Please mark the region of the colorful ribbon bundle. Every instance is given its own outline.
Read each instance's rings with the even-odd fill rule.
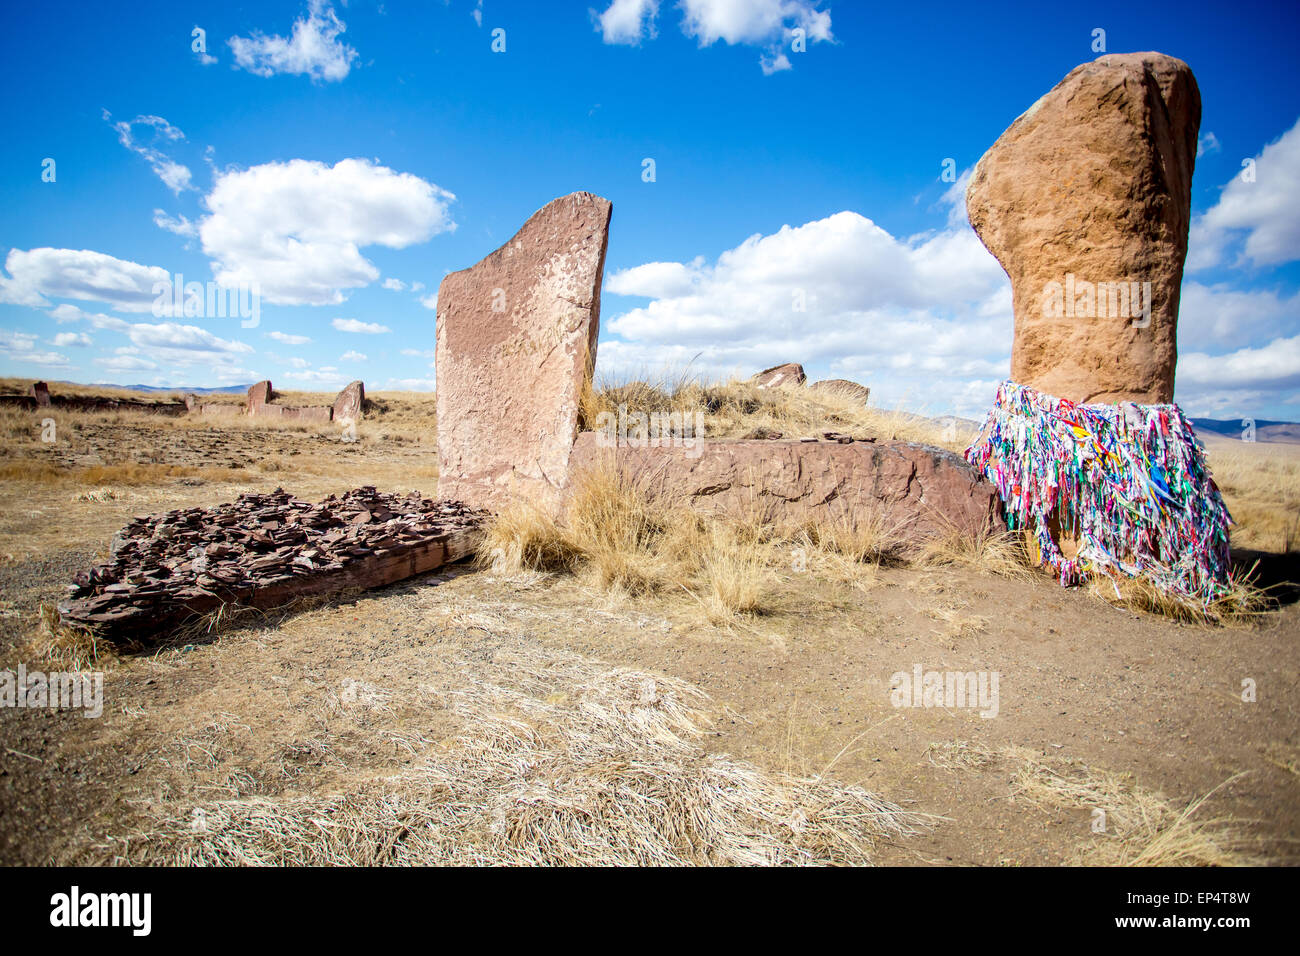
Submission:
[[[1203,447],[1176,404],[1076,404],[1006,380],[999,386],[995,402],[966,458],[996,486],[1004,503],[1009,527],[1031,531],[1041,551],[1041,563],[1057,571],[1062,585],[1078,584],[1099,573],[1145,577],[1165,591],[1206,605],[1232,588],[1228,527],[1232,521],[1206,463]],[[1077,537],[1078,555],[1066,558],[1056,536]]]

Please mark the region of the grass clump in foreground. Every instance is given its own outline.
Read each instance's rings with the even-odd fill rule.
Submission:
[[[83,852],[78,861],[180,865],[705,865],[868,864],[879,841],[903,838],[927,822],[859,787],[839,784],[825,777],[772,773],[701,746],[709,698],[688,683],[648,672],[620,668],[532,642],[525,636],[480,631],[448,674],[461,678],[447,700],[461,728],[449,741],[412,740],[420,760],[396,776],[352,779],[343,793],[315,795],[281,794],[221,800],[183,798],[150,805],[140,826]]]
[[[984,772],[995,767],[1009,769],[1011,795],[1041,809],[1089,811],[1100,825],[1074,852],[1074,865],[1141,867],[1243,866],[1268,864],[1248,851],[1253,843],[1242,822],[1232,817],[1206,817],[1201,811],[1214,794],[1245,776],[1238,773],[1182,807],[1137,784],[1132,776],[1094,768],[1076,760],[1045,757],[1025,747],[1015,746],[994,750],[964,740],[930,744],[926,757],[933,766],[954,771]]]
[[[488,528],[478,551],[478,564],[502,573],[535,572],[566,573],[584,577],[598,589],[641,595],[684,591],[699,604],[710,623],[725,623],[767,611],[766,601],[780,570],[813,570],[828,578],[868,590],[879,567],[920,562],[959,564],[1005,573],[1016,566],[1010,545],[999,539],[937,541],[918,554],[908,552],[903,534],[884,514],[872,513],[854,521],[842,515],[830,521],[782,525],[765,520],[761,514],[700,514],[684,502],[649,494],[611,466],[578,475],[564,511],[559,517],[527,502],[506,507]]]

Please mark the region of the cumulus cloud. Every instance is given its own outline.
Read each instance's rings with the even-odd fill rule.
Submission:
[[[614,0],[602,14],[592,9],[590,13],[597,30],[602,33],[603,43],[639,46],[643,39],[652,39],[656,36],[655,23],[659,7],[659,0]]]
[[[405,284],[400,280],[395,278],[385,278],[382,284],[382,288],[393,291],[404,291],[406,288]]]
[[[336,367],[326,366],[316,369],[305,369],[285,372],[284,378],[288,380],[328,386],[337,388],[346,383],[346,377]]]
[[[284,344],[296,346],[310,343],[311,339],[306,336],[284,333],[277,331],[267,332],[265,335],[273,340]]]
[[[223,339],[197,326],[165,322],[154,324],[132,324],[125,333],[139,353],[171,367],[213,366],[230,365],[239,360],[239,356],[253,353],[253,348],[246,343]]]
[[[432,293],[426,296],[420,297],[419,302],[425,308],[431,310],[436,310],[438,298],[437,293]]]
[[[728,44],[765,47],[760,59],[760,67],[765,76],[791,69],[792,63],[785,50],[800,30],[805,44],[833,41],[830,11],[821,9],[818,0],[682,0],[678,5],[683,13],[680,28],[683,34],[696,40],[701,48],[710,46],[720,40]],[[614,0],[603,12],[590,11],[596,29],[605,43],[635,46],[656,36],[655,22],[659,11],[659,0]]]
[[[26,364],[55,368],[72,368],[66,356],[58,353],[38,350],[36,346],[38,335],[12,330],[0,329],[0,357]]]
[[[65,332],[56,334],[51,343],[56,347],[90,347],[93,343],[93,339],[86,333]]]
[[[152,131],[153,141],[174,142],[184,140],[184,134],[162,117],[151,115],[142,115],[129,122],[123,121],[112,123],[111,114],[105,109],[103,115],[104,120],[110,123],[117,133],[121,144],[147,161],[153,171],[173,193],[178,194],[185,190],[194,188],[191,184],[192,174],[188,167],[173,160],[154,145],[141,143],[135,138],[134,127],[143,125]]]
[[[197,237],[197,225],[182,214],[171,218],[163,209],[155,209],[153,221],[157,227],[184,237]]]
[[[170,274],[160,267],[147,266],[94,251],[43,247],[29,250],[11,249],[4,263],[8,276],[0,275],[0,302],[44,308],[50,305],[49,298],[65,298],[104,302],[121,311],[150,312],[157,297],[153,291],[156,282],[170,282]]]
[[[796,227],[785,226],[771,235],[753,235],[711,263],[699,258],[687,263],[655,262],[612,273],[605,290],[615,295],[648,297],[649,302],[612,317],[606,327],[619,338],[603,340],[597,356],[605,374],[636,374],[666,366],[685,366],[710,375],[746,374],[781,361],[798,360],[868,384],[881,402],[958,408],[962,413],[976,413],[988,405],[994,383],[1008,372],[1012,322],[1009,282],[968,226],[900,240],[861,214],[846,211]]]
[[[74,305],[63,302],[46,313],[58,323],[62,324],[80,321],[85,321],[91,324],[96,330],[107,330],[123,332],[129,328],[130,323],[120,317],[107,315],[102,313],[88,313]]]
[[[238,67],[260,76],[269,77],[278,74],[305,75],[316,81],[339,81],[346,77],[358,55],[356,50],[340,41],[338,37],[346,31],[346,25],[340,20],[328,0],[311,0],[306,15],[295,20],[290,37],[264,34],[256,30],[251,37],[231,37],[228,41]]]
[[[1300,125],[1299,121],[1276,141],[1268,145],[1253,161],[1253,178],[1250,169],[1244,169],[1225,186],[1217,203],[1205,213],[1193,220],[1189,239],[1188,272],[1227,264],[1261,266],[1272,266],[1300,259]]]
[[[138,350],[130,347],[123,347],[114,350],[112,354],[95,359],[96,364],[110,371],[139,371],[154,370],[158,368],[157,364],[140,356]]]
[[[794,28],[803,28],[808,41],[827,41],[832,39],[830,12],[817,9],[818,4],[809,0],[682,0],[683,19],[682,30],[686,35],[697,39],[701,46],[709,46],[720,39],[730,45],[759,44],[781,37],[788,37]]]
[[[343,290],[366,285],[379,278],[379,270],[361,254],[360,248],[371,244],[401,249],[455,228],[447,208],[454,195],[411,174],[397,172],[363,159],[345,159],[332,166],[312,161],[275,162],[220,174],[204,202],[210,213],[198,224],[203,250],[213,258],[214,275],[223,286],[258,283],[265,300],[279,304],[338,304],[344,300]]]
[[[363,362],[367,361],[367,356],[363,353],[353,350],[349,350],[340,356],[340,361],[344,361]]]
[[[368,323],[352,318],[336,318],[332,320],[332,327],[341,332],[360,334],[382,334],[392,332],[389,328],[383,325],[375,323]]]

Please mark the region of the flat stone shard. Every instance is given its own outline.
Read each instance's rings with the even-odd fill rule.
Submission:
[[[926,541],[952,533],[972,535],[1006,530],[997,490],[960,456],[938,448],[900,441],[813,440],[707,440],[700,449],[602,444],[596,432],[580,434],[573,456],[573,470],[613,467],[649,494],[683,501],[703,511],[760,519],[783,527],[809,522],[828,524],[879,520],[905,551],[922,547]]]
[[[1017,382],[1079,403],[1166,403],[1173,400],[1179,296],[1188,236],[1191,182],[1201,115],[1200,91],[1186,63],[1157,52],[1103,56],[1077,67],[1011,125],[976,165],[966,196],[970,224],[1010,276],[1016,318],[1010,377]]]
[[[37,408],[49,407],[51,403],[50,395],[47,383],[43,381],[37,381],[31,386],[30,393],[31,397],[35,399]]]
[[[758,388],[771,388],[792,385],[803,385],[806,380],[806,374],[801,364],[795,363],[786,363],[762,371],[754,376],[752,380]]]
[[[436,333],[439,496],[494,510],[517,498],[528,498],[546,507],[556,507],[568,480],[570,457],[578,427],[581,397],[595,363],[601,287],[612,203],[590,193],[578,192],[556,199],[535,213],[511,240],[472,267],[445,276],[438,291]]]
[[[340,391],[334,402],[332,417],[334,421],[349,420],[355,422],[361,421],[365,395],[363,382],[358,380],[351,383]]]

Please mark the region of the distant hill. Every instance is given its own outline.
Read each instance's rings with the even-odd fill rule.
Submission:
[[[93,387],[139,392],[158,393],[176,393],[201,395],[222,394],[241,394],[246,393],[251,384],[209,388],[204,388],[184,386],[168,387],[159,387],[140,384],[126,385],[107,383],[95,383]],[[78,383],[59,382],[53,384],[74,385]]]
[[[1261,419],[1255,419],[1255,441],[1263,443],[1281,443],[1300,444],[1300,424],[1296,423]],[[1225,420],[1204,418],[1190,419],[1194,428],[1198,433],[1209,433],[1232,439],[1241,440],[1244,428],[1243,419],[1239,418]]]

